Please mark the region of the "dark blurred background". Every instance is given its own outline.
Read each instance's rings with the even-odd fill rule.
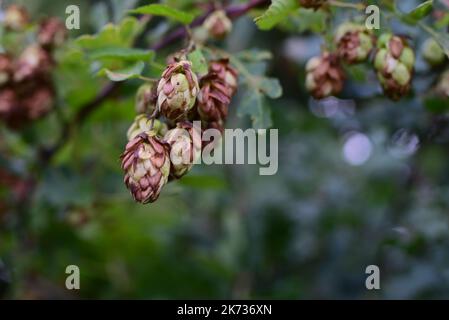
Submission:
[[[274,127],[279,129],[279,172],[273,176],[258,176],[258,166],[229,165],[197,166],[182,180],[168,184],[156,204],[145,205],[135,204],[123,183],[119,157],[126,142],[126,131],[134,116],[134,94],[137,87],[131,80],[115,99],[109,100],[90,117],[40,176],[30,205],[25,208],[9,207],[11,188],[2,187],[0,238],[0,298],[272,298],[305,299],[309,298],[346,299],[447,298],[449,293],[449,132],[444,113],[435,116],[422,101],[435,77],[419,57],[413,95],[398,102],[391,102],[384,97],[370,67],[355,67],[341,97],[318,102],[310,98],[304,87],[304,64],[308,58],[319,53],[321,38],[310,33],[301,33],[301,24],[266,32],[258,31],[250,15],[235,21],[233,33],[226,42],[225,48],[232,52],[254,47],[271,51],[274,57],[269,68],[269,74],[280,79],[284,91],[283,98],[269,101]],[[0,164],[20,175],[33,168],[33,145],[54,139],[57,117],[53,114],[21,133],[12,132],[0,125]],[[34,1],[16,1],[29,8],[35,18],[54,14],[65,19],[65,6],[77,3],[81,9],[81,30],[71,31],[70,36],[96,32],[106,22],[119,20],[126,7],[132,7],[137,1]],[[74,72],[63,64],[56,73],[61,111],[69,116],[83,102],[94,96],[104,81],[90,76],[88,68]],[[81,274],[81,290],[65,290],[65,267],[72,264],[79,266]],[[380,290],[367,290],[365,269],[369,264],[380,267]],[[227,128],[248,128],[249,119],[237,117],[235,110],[240,101],[238,95],[231,106]],[[399,29],[416,36],[415,49],[428,37],[422,31]],[[153,29],[140,42],[141,47],[151,44],[155,35]],[[165,56],[178,45],[158,53],[162,62]],[[19,223],[20,216],[26,217],[26,223]],[[169,27],[157,24],[161,31]],[[344,12],[341,20],[352,14]],[[408,1],[412,7],[419,1]]]

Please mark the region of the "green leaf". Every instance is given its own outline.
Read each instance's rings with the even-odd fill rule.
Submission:
[[[142,30],[142,25],[135,17],[127,17],[122,20],[120,24],[116,25],[110,23],[104,26],[98,34],[92,35],[85,35],[81,36],[75,40],[75,43],[83,49],[87,50],[102,49],[106,47],[130,47],[136,37]]]
[[[429,15],[433,8],[433,0],[428,0],[430,1],[426,1],[418,6],[413,10],[406,15],[405,18],[414,21],[418,21]]]
[[[189,24],[193,21],[194,17],[193,15],[173,8],[169,6],[161,4],[152,4],[144,6],[128,11],[131,13],[143,14],[147,14],[166,17],[166,18],[185,24]]]
[[[271,5],[269,7],[265,12],[265,13],[260,16],[255,18],[254,20],[257,26],[262,30],[269,30],[285,19],[294,11],[299,7],[297,0],[273,0]]]
[[[249,115],[252,121],[253,128],[258,129],[262,129],[271,127],[272,125],[270,110],[266,103],[265,98],[261,92],[252,88],[248,88],[245,93],[240,103],[238,111],[238,116],[242,116]]]
[[[304,32],[309,30],[316,33],[324,32],[326,27],[326,18],[327,16],[325,12],[321,10],[316,11],[312,9],[300,9],[298,13],[298,32]]]
[[[118,70],[111,71],[111,70],[105,68],[105,69],[100,70],[99,75],[104,75],[104,74],[112,81],[118,82],[133,78],[136,78],[140,76],[143,70],[145,65],[142,61],[138,61],[138,62],[126,68]]]
[[[206,75],[208,73],[208,69],[207,62],[201,50],[197,49],[192,52],[188,54],[188,58],[192,63],[192,70],[201,77],[202,76]]]
[[[155,52],[151,50],[147,50],[131,48],[115,47],[106,47],[98,49],[92,51],[89,55],[91,59],[95,60],[107,58],[114,58],[126,60],[130,61],[141,60],[152,61],[155,55]]]
[[[283,92],[282,88],[278,79],[274,78],[264,78],[260,80],[259,86],[260,90],[267,96],[273,99],[275,99],[281,97]]]

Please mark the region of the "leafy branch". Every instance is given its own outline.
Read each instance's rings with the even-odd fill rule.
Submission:
[[[121,85],[121,82],[108,82],[93,99],[82,105],[72,120],[65,125],[57,141],[53,146],[41,148],[38,153],[41,161],[48,164],[55,155],[67,142],[71,137],[76,128],[82,125],[82,124],[88,117],[118,90]],[[228,6],[225,10],[229,18],[234,20],[238,18],[255,8],[266,6],[271,2],[267,0],[251,0],[247,3]],[[188,36],[188,29],[183,26],[174,30],[158,42],[152,45],[150,49],[158,51],[170,45],[175,42]],[[210,6],[203,15],[195,19],[190,23],[189,27],[193,28],[201,25],[214,9]]]

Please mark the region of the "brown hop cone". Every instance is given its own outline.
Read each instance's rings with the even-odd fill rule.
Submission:
[[[43,48],[38,45],[31,45],[24,50],[16,62],[14,76],[14,81],[18,82],[29,79],[35,76],[48,73],[53,65],[53,61],[50,55]]]
[[[130,141],[126,146],[125,152],[121,155],[122,161],[122,168],[125,172],[124,181],[127,187],[131,192],[135,200],[143,204],[156,201],[163,187],[167,183],[170,170],[169,148],[167,144],[160,139],[154,132],[150,131],[139,135]]]
[[[230,95],[232,91],[220,77],[215,73],[210,73],[201,79],[200,90],[197,106],[199,115],[200,115],[201,119],[208,121],[217,121],[226,119],[228,111],[228,107],[231,100]]]
[[[398,100],[409,92],[413,74],[415,60],[415,56],[413,50],[408,45],[405,39],[388,33],[382,35],[379,39],[377,45],[377,50],[374,62],[374,66],[377,72],[378,78],[386,95],[394,100]]]
[[[6,10],[4,14],[4,18],[3,22],[6,29],[17,31],[24,29],[29,22],[30,20],[27,10],[23,7],[18,5],[12,4]]]
[[[50,81],[40,77],[37,84],[32,82],[18,84],[13,87],[8,86],[0,90],[0,117],[11,129],[18,129],[30,121],[37,120],[49,112],[53,106],[55,93]]]
[[[209,65],[209,74],[215,73],[219,79],[224,82],[227,87],[228,87],[230,91],[229,96],[233,96],[237,90],[238,84],[238,73],[230,64],[228,59],[219,59],[221,60],[211,61]]]
[[[37,86],[33,91],[29,92],[27,96],[23,98],[22,102],[23,108],[26,113],[27,120],[35,120],[40,118],[47,114],[52,108],[54,103],[54,96],[55,94],[53,88],[48,84],[43,84]]]
[[[11,57],[8,54],[4,53],[0,53],[0,86],[2,86],[9,82],[11,80],[12,70],[12,66],[13,62]]]
[[[338,27],[335,37],[335,40],[337,44],[337,53],[342,60],[349,64],[359,63],[365,61],[369,56],[373,49],[373,37],[370,32],[365,26],[352,23],[344,23]]]
[[[203,26],[211,37],[217,39],[222,39],[226,37],[230,33],[232,29],[232,22],[226,15],[225,11],[221,10],[217,10],[207,17],[203,24]]]
[[[191,61],[183,60],[168,65],[166,69],[163,73],[161,79],[158,84],[157,91],[158,98],[157,102],[157,106],[160,112],[167,118],[171,120],[176,120],[186,115],[194,105],[199,91],[199,86],[197,77],[191,69]]]
[[[3,121],[8,122],[12,119],[14,113],[17,108],[18,104],[18,100],[17,96],[15,92],[12,88],[5,88],[0,90],[0,117]]]
[[[345,78],[344,73],[338,58],[335,54],[325,52],[319,57],[314,57],[309,60],[306,65],[306,87],[313,97],[317,99],[321,99],[329,96],[338,94],[342,90]]]
[[[63,23],[59,19],[54,17],[49,17],[40,22],[37,38],[40,45],[45,48],[50,49],[61,45],[65,41],[67,34],[66,29]]]
[[[138,90],[136,96],[135,107],[138,114],[146,113],[147,114],[151,114],[155,111],[157,100],[157,88],[151,84],[143,84]]]
[[[316,10],[322,7],[327,1],[328,0],[299,0],[301,7],[306,8],[311,8]]]
[[[169,130],[164,137],[164,141],[170,145],[170,156],[171,166],[170,175],[174,178],[179,179],[191,169],[196,159],[200,156],[201,146],[201,135],[200,128],[196,128],[189,122],[185,121],[177,123],[176,128]]]

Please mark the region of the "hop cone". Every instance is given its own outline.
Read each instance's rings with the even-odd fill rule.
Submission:
[[[6,10],[4,14],[3,23],[6,29],[17,31],[23,30],[29,22],[30,21],[29,16],[27,10],[23,7],[18,5],[12,4]]]
[[[340,63],[336,55],[326,52],[319,57],[314,57],[307,62],[306,67],[306,87],[313,97],[317,99],[321,99],[333,95],[337,94],[342,90],[345,78],[343,70],[340,65]]]
[[[67,35],[65,26],[58,18],[53,17],[44,19],[40,24],[37,37],[40,45],[45,48],[51,49],[55,47],[60,46],[65,40]]]
[[[156,107],[157,98],[157,94],[156,87],[151,84],[143,84],[138,90],[136,96],[136,101],[135,105],[136,111],[139,114],[143,113],[152,114]]]
[[[299,0],[301,7],[307,8],[318,9],[322,7],[327,1],[328,0]]]
[[[195,161],[200,154],[201,146],[201,140],[200,131],[193,127],[193,125],[189,122],[179,122],[176,128],[169,130],[164,137],[164,141],[170,145],[170,151],[171,169],[170,173],[172,177],[179,179],[191,169]]]
[[[197,77],[191,69],[191,62],[185,60],[181,60],[183,61],[171,63],[163,73],[157,88],[157,94],[158,96],[157,105],[162,114],[167,118],[171,120],[176,120],[187,114],[190,109],[194,106],[199,89]]]
[[[14,75],[14,80],[17,82],[29,79],[38,75],[48,73],[53,65],[53,61],[50,55],[43,48],[38,45],[31,45],[24,50],[18,59],[16,63]]]
[[[203,26],[207,31],[210,36],[216,39],[222,39],[231,32],[232,28],[232,23],[223,10],[217,10],[207,17],[203,24]]]
[[[237,90],[238,84],[238,74],[236,70],[230,66],[228,59],[219,59],[221,60],[211,61],[209,65],[209,74],[216,74],[218,79],[219,79],[225,84],[229,91],[229,96],[233,96]]]
[[[127,137],[129,141],[132,140],[139,135],[147,132],[154,131],[157,135],[162,136],[166,133],[168,127],[164,123],[156,119],[152,120],[148,118],[146,114],[141,114],[135,117],[134,121],[130,127],[127,132]]]
[[[373,48],[373,38],[368,29],[361,25],[350,23],[344,23],[338,28],[336,33],[335,38],[337,45],[337,52],[340,58],[344,61],[349,64],[353,64],[362,62],[366,60],[371,52]]]
[[[224,81],[215,73],[210,73],[201,79],[200,92],[198,96],[198,112],[202,119],[208,121],[217,121],[226,119],[228,111],[228,107],[230,102],[230,96],[232,89],[228,87]]]
[[[127,143],[125,152],[121,155],[122,161],[122,168],[125,172],[124,182],[137,202],[144,203],[154,202],[158,198],[162,188],[167,183],[170,170],[170,162],[168,150],[168,146],[156,136],[154,132],[142,133]]]
[[[445,52],[444,51],[438,43],[432,38],[428,38],[425,42],[423,46],[423,57],[429,65],[433,66],[437,66],[443,64],[446,58]]]
[[[43,79],[39,79],[39,83],[27,83],[15,86],[16,87],[7,86],[0,90],[0,117],[10,128],[17,129],[30,121],[40,118],[49,112],[53,106],[55,93],[51,83]]]
[[[375,70],[376,68],[378,78],[387,96],[394,100],[398,100],[409,92],[411,83],[415,60],[415,56],[413,51],[407,44],[403,38],[389,34],[384,34],[379,38],[378,45],[378,49],[375,58]]]

